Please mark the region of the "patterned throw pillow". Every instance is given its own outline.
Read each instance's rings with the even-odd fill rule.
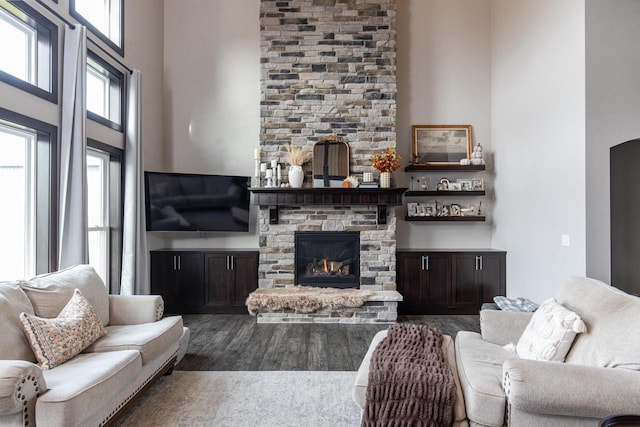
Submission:
[[[103,326],[94,308],[77,288],[71,299],[56,318],[43,318],[27,313],[21,313],[20,318],[31,346],[37,358],[43,369],[51,369],[71,359],[107,332]]]
[[[548,299],[542,303],[533,316],[519,340],[515,349],[520,358],[527,359],[563,362],[575,338],[577,333],[586,332],[586,327],[580,316],[559,304],[553,299]]]

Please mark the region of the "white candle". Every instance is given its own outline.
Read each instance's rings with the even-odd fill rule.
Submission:
[[[276,169],[277,161],[278,160],[274,159],[272,160],[271,161],[271,167],[272,169]]]
[[[277,164],[277,170],[276,168],[277,175],[277,179],[280,180],[282,179],[281,169],[281,165],[279,164]]]
[[[260,159],[260,148],[256,148],[255,150],[254,148],[254,159]]]
[[[267,169],[266,172],[266,178],[272,178],[273,176],[273,169]]]
[[[265,173],[267,170],[267,164],[265,163],[261,163],[260,167],[260,171],[263,173]]]

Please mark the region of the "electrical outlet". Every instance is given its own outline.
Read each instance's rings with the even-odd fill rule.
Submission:
[[[562,246],[569,247],[570,245],[570,235],[566,234],[562,234],[561,237],[561,242]]]

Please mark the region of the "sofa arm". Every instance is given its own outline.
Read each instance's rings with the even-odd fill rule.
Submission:
[[[18,413],[23,413],[22,417],[28,419],[35,420],[35,401],[40,392],[48,389],[40,367],[33,363],[20,360],[0,360],[0,415],[6,415]]]
[[[530,312],[513,312],[497,310],[480,310],[480,323],[481,333],[483,340],[499,345],[505,345],[511,343],[516,344],[529,322],[533,314]]]
[[[509,404],[524,412],[574,417],[603,418],[615,414],[638,413],[638,390],[640,390],[640,372],[618,368],[604,368],[553,362],[536,361],[521,359],[508,359],[503,366],[503,385]]]
[[[109,295],[109,305],[110,325],[127,325],[148,323],[160,320],[162,318],[164,309],[164,303],[161,296],[153,295]]]

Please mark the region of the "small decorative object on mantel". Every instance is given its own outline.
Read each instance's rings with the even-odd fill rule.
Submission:
[[[289,145],[285,147],[287,153],[284,160],[290,165],[288,174],[290,186],[293,188],[301,188],[304,178],[304,173],[302,169],[302,165],[309,160],[309,153],[303,151],[302,147]]]
[[[375,154],[372,161],[372,167],[376,169],[380,174],[380,188],[391,188],[391,173],[400,169],[400,156],[396,155],[394,147],[386,147],[388,148],[379,154]]]
[[[343,180],[342,187],[345,188],[356,188],[359,186],[359,182],[357,178],[354,176],[349,176]]]

